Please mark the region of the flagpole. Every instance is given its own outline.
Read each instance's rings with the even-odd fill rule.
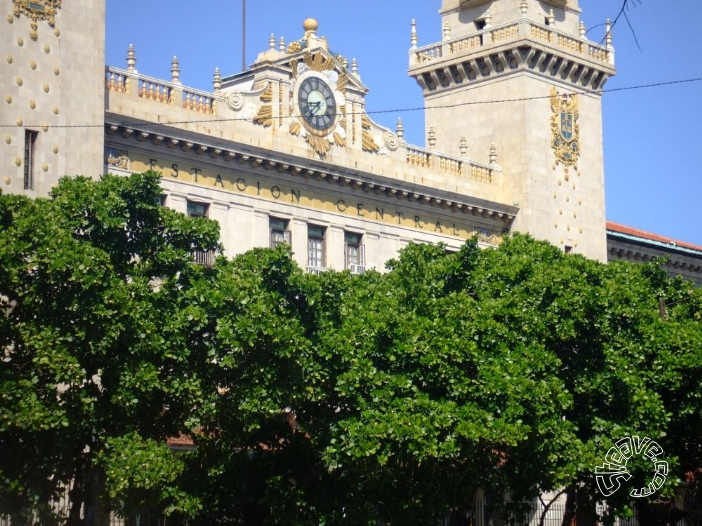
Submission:
[[[246,0],[242,0],[242,71],[246,71],[247,66],[246,61]]]

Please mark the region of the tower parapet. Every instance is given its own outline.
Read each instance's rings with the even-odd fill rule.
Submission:
[[[500,164],[505,171],[504,202],[518,203],[520,211],[512,228],[597,259],[606,260],[606,238],[602,147],[601,90],[615,70],[611,33],[609,25],[603,44],[587,40],[577,0],[443,0],[441,15],[443,41],[426,46],[418,46],[418,28],[412,23],[409,74],[421,87],[425,101],[425,128],[433,131],[432,140],[440,144],[454,144],[466,136],[472,148],[486,153],[494,142],[500,145]]]

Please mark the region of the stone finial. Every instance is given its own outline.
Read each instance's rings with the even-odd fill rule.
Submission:
[[[522,0],[520,4],[520,8],[522,17],[526,17],[527,16],[528,8],[528,4],[527,0]]]
[[[606,19],[606,43],[607,47],[611,47],[612,45],[612,25],[610,19]]]
[[[127,62],[127,69],[131,72],[136,72],[136,59],[135,50],[133,44],[129,44],[126,60]]]
[[[432,125],[429,129],[428,136],[428,145],[430,149],[434,149],[436,145],[436,134],[435,129]]]
[[[549,26],[554,26],[555,24],[555,15],[553,9],[550,9],[548,17]]]
[[[579,26],[579,36],[584,39],[586,36],[586,27],[584,23],[585,22],[581,20]]]
[[[217,95],[221,93],[221,77],[219,68],[215,68],[213,79],[213,85],[214,91]]]
[[[358,66],[356,58],[353,58],[352,61],[351,70],[353,74],[357,74],[358,72]]]
[[[467,152],[467,140],[465,136],[462,136],[460,140],[460,146],[459,144],[461,156],[466,156]]]
[[[348,69],[349,65],[348,58],[344,56],[342,59],[342,64],[345,69]]]
[[[495,143],[491,143],[489,158],[490,160],[489,164],[492,165],[497,165],[497,149]]]
[[[172,82],[175,83],[179,84],[180,82],[180,71],[179,62],[177,56],[174,56],[172,60],[171,71],[172,78]]]
[[[283,53],[286,49],[285,44],[285,40],[284,36],[282,36],[280,37],[279,46],[279,52]]]
[[[404,128],[401,116],[397,121],[396,134],[399,140],[404,138]]]
[[[411,49],[415,49],[417,48],[418,38],[417,33],[416,20],[412,18],[411,25]]]
[[[271,50],[275,50],[276,43],[276,39],[274,34],[273,33],[270,35],[269,42],[269,49]]]
[[[491,27],[492,15],[490,11],[488,11],[490,10],[486,11],[484,18],[485,23],[485,27],[486,29]]]
[[[445,22],[444,26],[443,27],[443,39],[446,40],[450,40],[451,34],[451,30],[450,26],[448,22]]]

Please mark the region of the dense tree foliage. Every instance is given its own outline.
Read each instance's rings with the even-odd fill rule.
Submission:
[[[440,247],[409,245],[385,272],[305,274],[293,263],[286,247],[254,250],[230,260],[220,257],[212,269],[193,264],[193,250],[218,250],[218,225],[203,219],[190,219],[158,206],[158,175],[144,174],[128,178],[64,179],[47,201],[0,195],[0,345],[5,350],[0,369],[0,510],[20,518],[38,514],[49,525],[51,500],[68,487],[72,501],[71,524],[80,524],[80,505],[96,517],[111,509],[126,513],[145,506],[200,524],[435,524],[452,510],[456,516],[470,513],[477,498],[514,508],[547,492],[565,494],[569,512],[583,524],[595,521],[597,501],[608,503],[610,513],[626,513],[632,503],[624,489],[606,499],[597,491],[593,472],[615,440],[632,435],[652,437],[662,445],[671,468],[665,495],[672,495],[678,478],[701,467],[702,299],[688,283],[668,279],[656,265],[600,264],[521,235],[510,237],[497,249],[482,250],[471,240],[455,255]],[[631,488],[645,486],[652,477],[651,464],[640,458],[630,460]],[[194,451],[174,454],[166,446],[166,438],[182,434],[193,439]],[[659,314],[660,297],[670,306],[664,321]]]

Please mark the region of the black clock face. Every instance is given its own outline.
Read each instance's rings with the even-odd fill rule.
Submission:
[[[316,77],[308,77],[301,82],[298,93],[298,105],[302,117],[309,126],[315,130],[322,131],[328,130],[334,125],[337,110],[334,95],[330,87],[322,80]]]

